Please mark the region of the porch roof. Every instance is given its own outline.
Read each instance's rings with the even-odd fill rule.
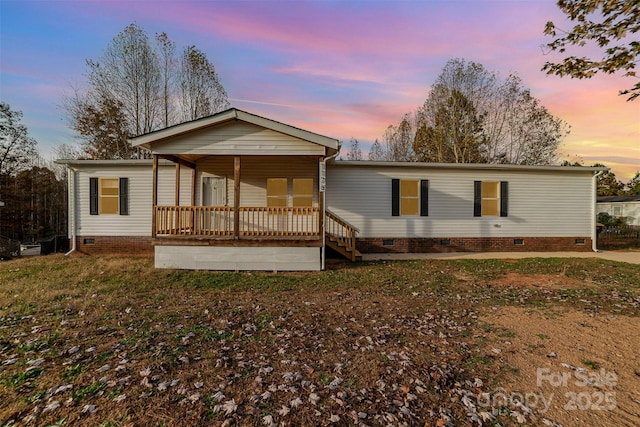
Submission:
[[[128,141],[134,146],[141,146],[155,153],[173,155],[193,161],[206,155],[217,154],[225,155],[244,154],[262,155],[267,154],[298,154],[331,155],[338,152],[340,144],[338,140],[321,135],[234,108],[210,116],[180,124],[132,138]],[[238,128],[236,136],[220,129],[229,129],[229,125]],[[243,138],[250,130],[254,130],[255,137],[251,140]],[[258,135],[258,129],[263,129],[267,133]],[[292,152],[286,151],[293,147]],[[278,138],[278,133],[284,137]]]

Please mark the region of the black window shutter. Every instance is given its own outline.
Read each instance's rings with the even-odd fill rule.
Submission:
[[[98,178],[90,178],[90,215],[98,215]]]
[[[474,217],[480,217],[482,212],[482,182],[480,181],[474,181]]]
[[[400,216],[400,179],[392,179],[392,216]]]
[[[429,199],[428,195],[429,191],[429,180],[420,180],[420,216],[428,216],[428,201]]]
[[[507,217],[508,215],[508,182],[504,181],[500,181],[500,216],[503,217]]]
[[[128,178],[119,178],[119,215],[128,215]]]

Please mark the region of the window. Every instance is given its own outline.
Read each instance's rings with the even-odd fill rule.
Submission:
[[[288,195],[287,178],[267,178],[267,207],[287,207],[287,193]]]
[[[419,180],[400,180],[400,215],[418,215],[419,211]]]
[[[313,179],[308,179],[293,179],[293,207],[313,207]]]
[[[90,178],[90,214],[93,215],[128,215],[128,178]]]
[[[119,180],[117,179],[99,179],[99,214],[119,214],[119,192],[118,188],[119,184]]]
[[[313,207],[313,201],[314,186],[312,178],[296,178],[292,180],[291,192],[292,207]],[[267,207],[286,207],[290,204],[288,202],[289,188],[287,178],[267,178]]]
[[[429,180],[410,180],[392,179],[392,216],[428,216],[428,198]]]
[[[622,206],[614,206],[613,209],[613,216],[617,217],[622,216]]]
[[[481,193],[482,200],[481,203],[481,212],[482,216],[499,216],[499,209],[500,193],[499,182],[482,182]]]
[[[504,217],[508,216],[508,182],[503,181],[499,182],[485,181],[474,181],[474,216],[499,216]]]

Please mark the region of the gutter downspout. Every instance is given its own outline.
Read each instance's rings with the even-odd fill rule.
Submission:
[[[597,177],[605,171],[598,171],[594,173],[592,183],[593,188],[592,195],[592,205],[593,213],[592,217],[594,221],[592,225],[592,252],[598,252],[597,245],[597,225],[596,227],[597,221]]]
[[[72,167],[67,167],[68,173],[67,177],[68,181],[68,209],[69,207],[68,216],[69,214],[68,222],[72,244],[71,248],[68,252],[63,255],[66,257],[76,251],[76,211],[75,188],[76,172]]]
[[[322,167],[325,172],[325,194],[323,199],[322,213],[323,217],[321,234],[322,236],[321,263],[321,270],[324,271],[325,269],[326,240],[325,230],[326,216],[326,175],[327,177],[326,168],[326,162],[332,160],[338,156],[340,152],[341,146],[339,145],[337,150],[335,154],[331,156],[324,158],[322,162]]]

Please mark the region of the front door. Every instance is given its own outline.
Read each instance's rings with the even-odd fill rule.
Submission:
[[[202,179],[202,184],[203,206],[226,206],[226,178],[222,177],[218,177],[204,176]]]

